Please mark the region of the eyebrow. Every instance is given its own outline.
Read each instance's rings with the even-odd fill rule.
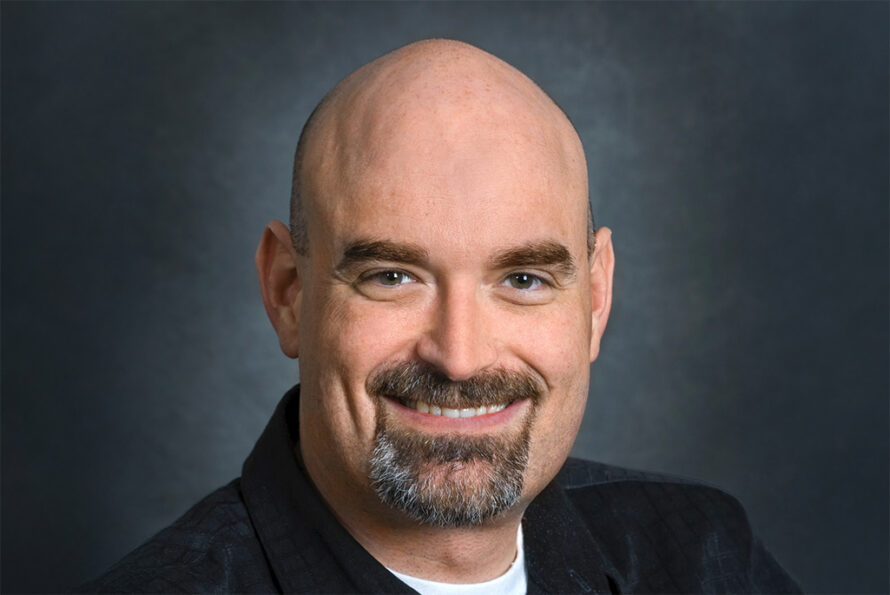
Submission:
[[[428,262],[428,252],[424,249],[413,244],[406,244],[387,241],[374,241],[361,240],[348,244],[344,250],[343,255],[336,267],[337,270],[346,270],[359,264],[371,261],[389,261],[407,264],[420,265]]]
[[[527,244],[519,247],[507,249],[494,255],[490,262],[492,267],[498,269],[534,266],[552,266],[560,273],[568,277],[574,277],[576,270],[575,261],[568,249],[563,245],[553,241],[543,241]]]

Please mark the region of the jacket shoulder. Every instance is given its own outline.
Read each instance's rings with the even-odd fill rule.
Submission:
[[[144,593],[265,592],[277,590],[260,544],[256,536],[241,494],[240,481],[236,480],[210,494],[187,511],[183,516],[123,558],[99,578],[78,588],[79,593]]]
[[[592,534],[609,551],[618,571],[624,578],[622,592],[799,592],[800,588],[777,563],[753,534],[744,508],[735,497],[716,487],[674,476],[644,472],[570,458],[559,475],[560,484]]]
[[[651,482],[666,482],[684,485],[704,485],[699,482],[677,476],[636,470],[570,457],[564,465],[559,474],[558,479],[563,488],[570,489],[581,488],[601,484],[626,481]]]

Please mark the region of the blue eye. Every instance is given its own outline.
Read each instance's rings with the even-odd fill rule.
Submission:
[[[527,290],[536,289],[544,283],[542,281],[538,276],[527,273],[520,272],[516,273],[513,273],[507,276],[504,282],[512,288],[520,290]]]
[[[380,285],[387,286],[397,286],[411,281],[412,279],[408,274],[397,270],[386,270],[373,273],[364,278],[363,280],[372,281]]]

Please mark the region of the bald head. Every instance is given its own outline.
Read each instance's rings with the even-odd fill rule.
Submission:
[[[291,203],[291,229],[295,248],[303,255],[308,250],[311,224],[318,208],[337,208],[329,203],[341,194],[361,191],[357,185],[368,183],[367,172],[393,170],[395,163],[406,169],[419,154],[427,157],[427,162],[442,163],[442,176],[449,175],[446,156],[465,155],[469,160],[479,155],[534,151],[545,155],[555,174],[564,178],[586,204],[587,200],[587,173],[581,141],[565,114],[543,90],[518,70],[494,56],[465,43],[446,40],[428,40],[407,45],[365,65],[341,81],[316,107],[303,129],[295,157]],[[586,208],[590,249],[592,242],[593,223],[588,204]],[[516,160],[517,176],[528,166]]]
[[[437,40],[411,44],[364,66],[339,83],[317,107],[302,133],[295,162],[291,239],[280,221],[269,224],[257,249],[257,266],[265,305],[285,354],[300,360],[300,452],[313,483],[350,532],[382,563],[416,548],[467,549],[465,539],[488,547],[496,536],[504,548],[497,562],[470,577],[461,561],[458,582],[486,580],[500,574],[515,554],[515,533],[525,507],[550,482],[567,457],[580,423],[588,393],[589,363],[596,358],[610,307],[613,258],[608,230],[603,228],[591,253],[587,175],[580,139],[565,115],[536,84],[505,62],[464,43]],[[516,397],[520,391],[508,388],[494,400],[502,409],[465,420],[465,410],[482,404],[466,401],[456,422],[419,392],[424,379],[410,378],[401,404],[394,391],[374,389],[376,379],[404,364],[431,373],[447,387],[481,397],[494,392],[463,390],[471,381],[515,376],[540,387],[539,398]],[[470,540],[469,525],[482,531]]]

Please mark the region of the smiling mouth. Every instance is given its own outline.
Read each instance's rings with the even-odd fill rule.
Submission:
[[[451,418],[469,418],[496,413],[503,410],[508,407],[509,403],[484,406],[473,408],[462,408],[458,409],[435,406],[420,400],[413,400],[397,399],[404,406],[422,413]]]

